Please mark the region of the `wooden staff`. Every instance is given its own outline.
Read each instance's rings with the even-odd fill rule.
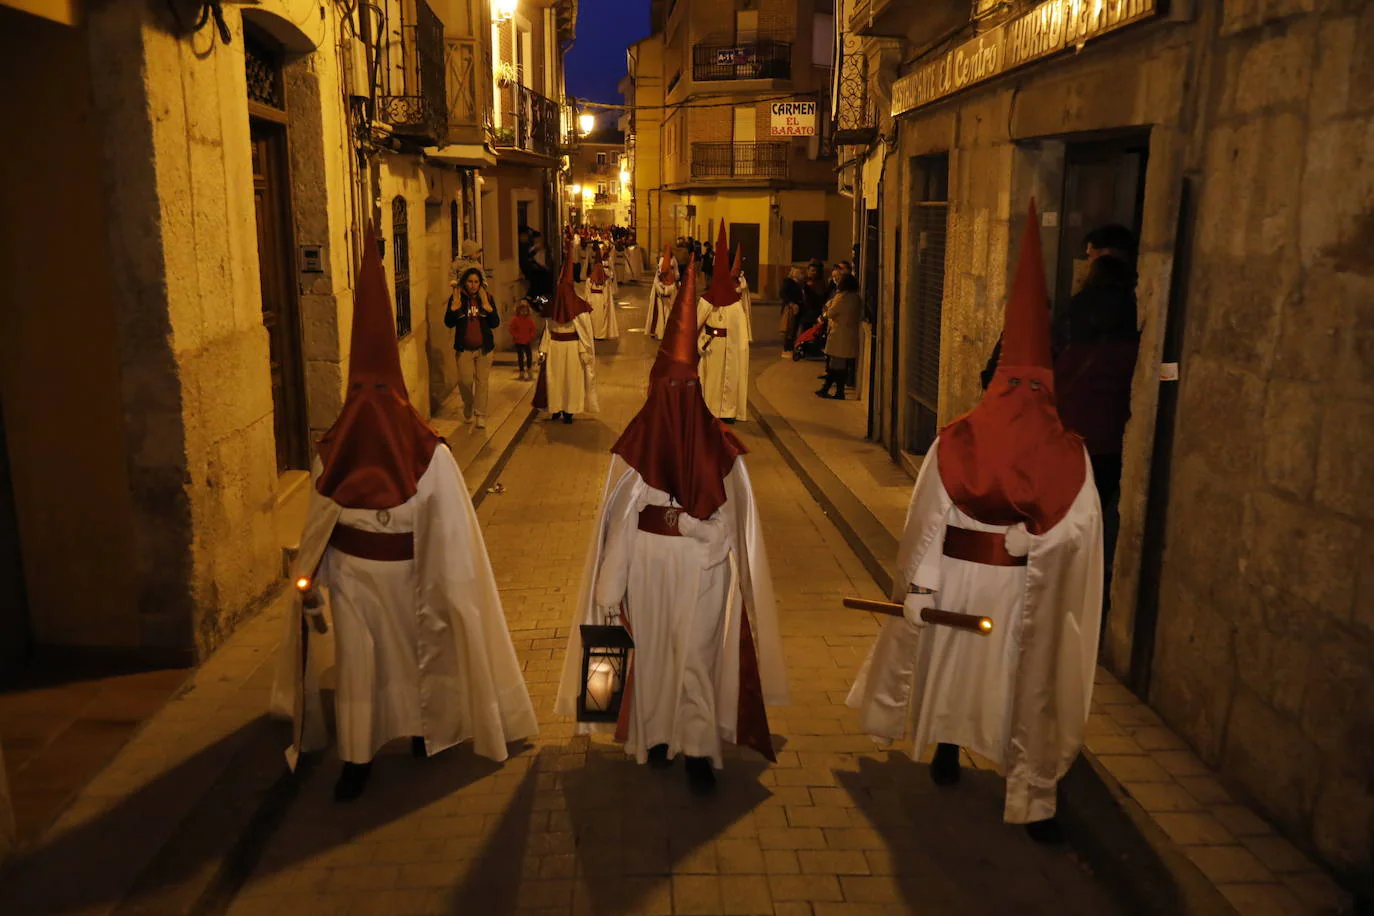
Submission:
[[[927,608],[921,611],[921,619],[927,623],[948,626],[983,635],[991,634],[994,622],[988,617]],[[845,607],[885,614],[897,617],[904,617],[904,605],[895,603],[852,597],[848,597],[842,600]]]

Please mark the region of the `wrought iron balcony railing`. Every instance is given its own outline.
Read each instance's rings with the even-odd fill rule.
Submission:
[[[607,204],[612,202],[612,195],[607,192],[599,192],[594,195],[594,202],[597,204]]]
[[[791,42],[771,39],[762,39],[752,42],[743,42],[731,45],[717,44],[698,44],[693,46],[693,79],[697,81],[711,81],[757,79],[789,79],[791,75]]]
[[[877,118],[873,100],[868,90],[868,60],[862,49],[862,39],[851,31],[842,34],[840,59],[837,76],[838,97],[836,102],[834,145],[867,145],[877,136]]]
[[[713,178],[786,179],[789,172],[788,153],[789,141],[763,141],[759,142],[692,142],[691,178]]]
[[[383,40],[378,48],[382,57],[378,101],[378,117],[400,135],[436,142],[444,135],[447,122],[447,102],[445,84],[445,48],[443,23],[424,0],[414,0],[414,23],[401,23],[399,34]]]
[[[549,158],[559,156],[560,114],[558,104],[528,87],[509,82],[501,91],[501,124],[496,130],[496,145],[498,149],[517,150]]]

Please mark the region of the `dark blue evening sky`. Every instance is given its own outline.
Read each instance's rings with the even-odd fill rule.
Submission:
[[[617,104],[623,100],[616,86],[626,73],[626,50],[629,44],[649,35],[649,0],[580,0],[576,41],[565,60],[567,93],[578,98]]]

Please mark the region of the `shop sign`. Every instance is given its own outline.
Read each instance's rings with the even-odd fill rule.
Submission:
[[[816,101],[797,101],[773,102],[770,106],[770,136],[812,136],[816,134]]]
[[[1078,48],[1088,41],[1153,16],[1159,11],[1162,0],[1044,0],[1027,13],[971,39],[898,79],[893,85],[892,115],[898,116],[930,104],[962,90],[1070,48]]]

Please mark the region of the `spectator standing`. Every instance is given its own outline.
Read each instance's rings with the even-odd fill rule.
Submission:
[[[500,325],[500,315],[490,294],[483,284],[481,271],[470,268],[463,273],[459,287],[449,298],[444,315],[444,325],[453,329],[460,393],[463,401],[465,421],[474,420],[476,429],[485,429],[488,394],[488,379],[494,346],[494,329]]]
[[[779,330],[783,339],[783,357],[788,356],[793,349],[798,329],[799,317],[805,302],[803,287],[804,273],[800,267],[793,266],[789,271],[781,286],[780,293],[781,304],[779,324]]]
[[[529,298],[522,298],[516,306],[515,313],[508,326],[517,356],[518,378],[523,381],[531,381],[532,357],[532,342],[537,332],[536,324],[532,316]]]
[[[859,353],[859,333],[862,314],[862,303],[858,293],[858,282],[852,275],[846,274],[838,279],[838,291],[825,308],[824,319],[829,325],[825,348],[827,367],[824,386],[815,393],[820,397],[843,400],[845,387],[853,364]]]

